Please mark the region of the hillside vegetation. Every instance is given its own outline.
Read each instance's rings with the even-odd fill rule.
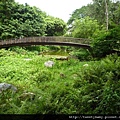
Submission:
[[[92,3],[75,10],[71,15],[71,17],[66,24],[62,19],[51,16],[44,12],[40,9],[36,7],[32,7],[26,3],[25,5],[17,3],[13,0],[0,0],[0,41],[4,40],[5,41],[9,39],[21,39],[25,37],[58,36],[80,38],[87,38],[89,41],[91,49],[74,48],[66,46],[67,47],[53,46],[28,46],[23,48],[14,46],[13,48],[0,49],[0,114],[120,114],[120,0],[93,0]],[[62,56],[64,53],[68,56],[63,60],[58,60],[53,57],[44,55],[48,52],[57,53],[62,52]],[[49,61],[53,64],[47,68],[45,63]]]
[[[99,61],[95,61],[81,62],[78,60],[70,59],[67,61],[61,61],[52,59],[55,64],[50,68],[44,66],[44,62],[50,60],[50,58],[37,55],[33,54],[33,52],[22,51],[22,53],[18,53],[14,51],[10,51],[2,49],[0,51],[0,83],[8,83],[14,85],[17,89],[16,93],[9,89],[3,90],[0,94],[0,114],[28,114],[28,113],[32,114],[36,113],[47,114],[120,114],[120,87],[119,89],[120,83],[120,58],[115,54],[107,57]]]

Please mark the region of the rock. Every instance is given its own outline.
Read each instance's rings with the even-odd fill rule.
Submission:
[[[53,61],[48,61],[43,64],[47,67],[53,67],[54,63]]]
[[[68,57],[64,56],[60,56],[55,58],[57,60],[68,60]]]
[[[0,94],[3,90],[4,91],[8,89],[10,89],[15,92],[17,91],[17,88],[11,84],[5,83],[0,83]]]
[[[27,61],[29,61],[33,59],[27,58],[23,59]]]
[[[29,93],[24,93],[19,96],[20,99],[23,100],[27,100],[25,99],[30,100],[34,100],[35,96],[35,94],[31,92],[27,92]]]
[[[83,66],[90,66],[88,64],[84,64]]]
[[[65,77],[65,74],[61,73],[60,72],[60,77],[63,78]]]

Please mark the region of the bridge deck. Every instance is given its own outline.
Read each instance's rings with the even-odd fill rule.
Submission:
[[[0,48],[10,47],[13,46],[23,46],[38,45],[60,45],[71,46],[75,46],[79,47],[88,48],[88,49],[90,48],[89,41],[88,39],[79,38],[65,37],[28,37],[26,38],[13,39],[9,40],[1,40],[0,43]]]

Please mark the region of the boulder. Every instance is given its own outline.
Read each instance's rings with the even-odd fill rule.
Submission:
[[[53,61],[47,61],[43,64],[47,67],[53,67],[54,63]]]
[[[17,88],[11,84],[5,83],[0,83],[0,94],[3,90],[4,91],[9,89],[15,92],[17,91]]]

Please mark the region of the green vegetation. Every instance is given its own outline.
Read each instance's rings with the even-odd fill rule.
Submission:
[[[57,35],[55,36],[62,35],[65,33],[66,23],[62,20],[61,19],[50,16],[49,16],[44,12],[42,11],[38,8],[29,6],[28,4],[23,5],[18,3],[14,2],[14,0],[11,1],[7,0],[6,1],[2,0],[1,2],[0,0],[0,12],[1,10],[0,15],[1,16],[3,17],[0,17],[0,40],[14,38],[31,37],[39,36],[43,36],[47,35],[52,36]],[[50,32],[51,30],[51,34]]]
[[[120,90],[119,88],[120,84],[119,79],[120,81],[120,58],[116,55],[111,55],[106,58],[102,60],[98,61],[79,62],[79,60],[70,59],[67,61],[59,61],[52,59],[56,63],[52,68],[48,68],[44,66],[44,62],[51,58],[39,56],[31,53],[32,52],[28,52],[22,55],[23,51],[19,54],[14,51],[7,51],[3,49],[0,52],[0,82],[3,82],[11,84],[17,87],[17,92],[15,93],[10,90],[3,91],[0,95],[0,113],[24,114],[30,113],[31,114],[37,113],[52,114],[61,114],[59,113],[69,114],[119,114]],[[36,96],[33,99],[28,97],[20,97],[25,93],[32,93]],[[88,66],[83,65],[88,63]]]
[[[84,18],[88,16],[93,19],[98,21],[100,25],[102,25],[106,27],[106,9],[109,9],[108,10],[109,16],[109,28],[113,27],[113,25],[119,25],[120,23],[119,19],[120,17],[120,1],[118,0],[97,0],[93,0],[93,3],[89,4],[86,6],[82,6],[81,8],[74,10],[70,18],[67,23],[69,24],[67,25],[72,25],[76,19],[77,19],[81,20],[79,19]],[[106,7],[105,1],[107,2],[107,4],[108,8],[107,8]]]
[[[67,24],[62,20],[58,18],[55,18],[51,16],[47,16],[49,17],[46,17],[45,22],[46,20],[46,31],[45,32],[47,36],[61,36],[65,34],[66,30],[66,28]]]
[[[4,40],[11,39],[26,37],[45,36],[64,36],[81,38],[88,38],[91,46],[90,50],[86,49],[69,47],[51,46],[39,46],[19,47],[15,47],[4,49],[0,49],[0,83],[6,83],[11,84],[17,88],[17,92],[10,90],[12,89],[2,90],[0,87],[0,114],[34,114],[38,113],[43,114],[120,114],[120,44],[120,1],[104,0],[93,0],[93,3],[87,5],[75,10],[66,24],[62,19],[53,17],[42,11],[38,8],[29,6],[28,4],[23,5],[15,2],[14,0],[0,0],[0,40]],[[58,60],[50,56],[46,56],[47,52],[56,54],[67,55],[66,60]],[[48,60],[52,60],[55,64],[51,67],[47,67],[43,64]]]
[[[100,27],[97,21],[92,19],[88,17],[84,17],[86,18],[81,18],[79,21],[77,18],[73,25],[74,27],[75,28],[71,29],[72,36],[74,37],[81,38],[79,37],[84,38],[88,38],[92,37],[92,36],[96,31],[96,29],[97,31]]]
[[[99,58],[102,58],[109,54],[114,53],[120,54],[120,34],[119,36],[120,30],[120,20],[119,22],[120,14],[120,1],[104,0],[93,0],[93,3],[87,5],[75,10],[71,15],[71,16],[67,23],[68,25],[68,33],[66,33],[66,36],[69,36],[81,38],[86,38],[90,39],[92,50],[91,52],[92,56]],[[108,15],[109,13],[109,17]],[[107,6],[109,7],[106,7]]]
[[[98,32],[100,33],[96,33],[98,34],[94,36],[94,40],[92,42],[93,54],[97,57],[101,58],[107,56],[105,55],[110,54],[116,52],[120,55],[120,26],[113,28],[106,32],[101,30],[101,31]]]
[[[98,58],[106,57],[105,56],[112,53],[119,53],[120,40],[119,30],[120,32],[120,20],[119,22],[120,14],[120,1],[104,0],[93,0],[93,3],[87,5],[73,11],[70,18],[66,24],[62,19],[53,17],[42,11],[38,8],[34,6],[34,7],[29,6],[27,3],[24,5],[17,3],[13,0],[9,1],[10,0],[1,0],[0,3],[0,15],[3,17],[0,17],[0,40],[4,40],[12,38],[14,38],[12,39],[25,37],[46,36],[64,36],[82,38],[87,38],[90,40],[90,44],[93,50],[91,51],[90,55],[91,55]],[[77,56],[79,55],[79,59],[81,57],[78,53]]]

